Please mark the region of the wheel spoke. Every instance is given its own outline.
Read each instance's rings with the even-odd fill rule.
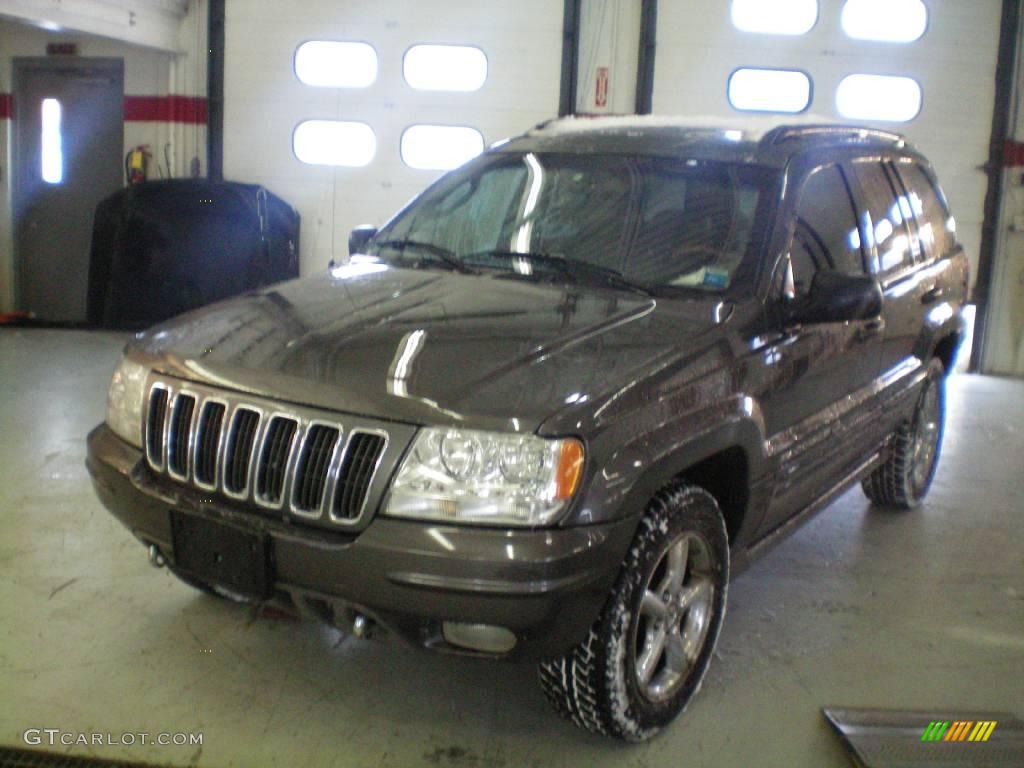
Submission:
[[[709,595],[711,587],[711,581],[706,578],[698,578],[682,588],[678,597],[678,603],[681,608],[687,609],[695,605],[702,604],[706,601]]]
[[[641,603],[640,612],[645,615],[657,619],[664,619],[668,613],[668,609],[666,605],[656,593],[648,589],[645,592]]]
[[[689,551],[689,543],[686,538],[682,538],[671,546],[667,552],[666,573],[658,590],[663,594],[676,595],[684,581]]]
[[[656,628],[648,629],[644,642],[644,649],[637,661],[637,672],[640,682],[645,685],[649,683],[656,669],[665,649],[667,633],[663,625]]]

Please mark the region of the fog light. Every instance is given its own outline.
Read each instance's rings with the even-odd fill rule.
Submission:
[[[450,644],[473,650],[489,653],[505,653],[512,650],[516,644],[516,637],[511,631],[505,628],[491,625],[454,622],[444,622],[442,628],[444,639]]]

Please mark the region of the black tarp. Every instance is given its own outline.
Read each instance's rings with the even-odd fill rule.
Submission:
[[[146,182],[126,188],[103,200],[96,209],[91,250],[88,294],[88,318],[91,325],[121,329],[139,329],[194,308],[298,275],[299,215],[290,205],[260,186],[200,179],[175,179]]]

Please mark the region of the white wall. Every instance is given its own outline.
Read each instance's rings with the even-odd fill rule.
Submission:
[[[934,163],[957,218],[959,236],[972,260],[972,280],[976,271],[987,179],[977,167],[987,163],[995,89],[994,77],[998,48],[1001,0],[928,0],[929,28],[920,40],[907,44],[853,41],[841,29],[842,0],[819,0],[820,14],[816,26],[806,35],[795,37],[743,33],[732,26],[729,1],[687,2],[680,0],[663,0],[659,5],[653,103],[654,113],[690,115],[741,116],[729,105],[726,88],[729,75],[739,66],[804,69],[813,79],[814,95],[810,111],[815,117],[777,118],[794,122],[823,116],[832,121],[841,121],[835,106],[835,91],[842,78],[851,73],[905,75],[917,79],[923,90],[923,111],[909,124],[878,124],[906,134]]]
[[[301,268],[303,275],[324,267],[332,257],[346,258],[348,233],[355,224],[380,224],[439,174],[405,167],[398,152],[402,129],[414,123],[469,125],[481,130],[487,143],[512,135],[558,113],[563,0],[523,0],[498,3],[458,0],[443,3],[409,0],[309,0],[303,2],[228,0],[226,27],[224,170],[227,179],[260,183],[295,206],[301,214]],[[401,58],[410,45],[427,42],[476,45],[484,50],[489,60],[489,77],[481,90],[471,93],[418,92],[404,84]],[[379,63],[378,81],[364,90],[316,88],[300,84],[292,69],[296,47],[309,38],[365,41],[376,47]],[[292,131],[301,120],[314,118],[354,120],[370,123],[377,135],[377,155],[369,166],[356,169],[304,165],[292,153]]]
[[[1017,163],[1006,169],[1003,188],[1003,205],[999,221],[998,238],[993,275],[993,282],[987,316],[985,346],[981,366],[983,372],[1014,375],[1024,378],[1024,166]],[[1021,41],[1019,47],[1010,128],[1011,139],[1024,144],[1024,18],[1017,35]]]

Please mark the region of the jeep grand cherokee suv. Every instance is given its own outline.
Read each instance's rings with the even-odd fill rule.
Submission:
[[[933,479],[942,436],[944,380],[960,343],[968,266],[943,194],[927,161],[896,134],[837,126],[779,127],[759,137],[647,119],[580,119],[550,122],[493,149],[438,180],[380,230],[354,230],[348,263],[189,314],[139,335],[128,345],[110,386],[107,420],[90,434],[88,465],[100,498],[162,564],[193,586],[227,596],[279,603],[362,635],[379,626],[419,647],[496,657],[538,659],[543,689],[559,712],[592,731],[632,740],[647,738],[674,718],[700,686],[722,625],[728,580],[756,554],[857,481],[877,505],[909,509],[921,501]]]

